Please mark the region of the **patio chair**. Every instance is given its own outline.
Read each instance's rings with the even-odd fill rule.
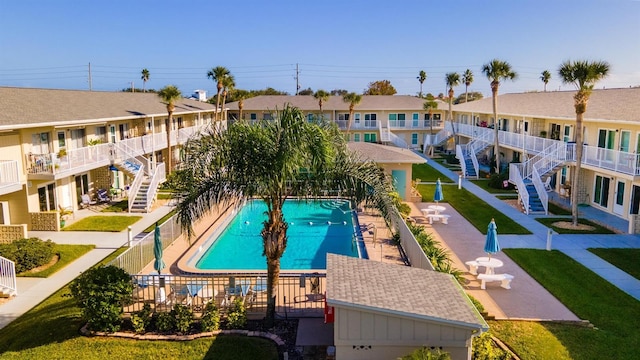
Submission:
[[[96,204],[97,202],[91,199],[88,194],[84,194],[80,196],[82,201],[81,206],[83,208],[88,208],[91,206]]]
[[[553,191],[552,187],[551,186],[551,177],[547,177],[547,178],[544,183],[544,187],[547,192],[549,192]]]
[[[98,200],[99,202],[104,203],[109,203],[111,202],[111,198],[110,198],[106,189],[99,189],[97,192]]]

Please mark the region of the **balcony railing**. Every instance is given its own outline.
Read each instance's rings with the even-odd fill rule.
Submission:
[[[12,188],[20,185],[20,178],[18,168],[18,162],[15,160],[0,160],[0,192],[4,189],[8,188]]]

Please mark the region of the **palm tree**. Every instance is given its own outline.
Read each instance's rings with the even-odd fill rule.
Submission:
[[[230,71],[226,68],[222,66],[218,66],[213,68],[207,73],[207,77],[211,79],[217,83],[217,94],[216,99],[217,97],[216,110],[216,115],[215,119],[218,120],[218,115],[220,107],[220,94],[224,87],[223,80],[226,76],[230,75]]]
[[[540,79],[543,81],[544,85],[544,92],[548,91],[547,90],[547,85],[551,77],[551,73],[547,70],[543,70],[545,71],[542,71]]]
[[[448,88],[448,99],[449,101],[448,120],[453,123],[452,114],[452,104],[454,93],[453,87],[460,85],[460,75],[455,72],[445,74],[445,78],[446,84]],[[455,135],[456,130],[455,126],[452,126],[454,134],[454,140],[456,145],[458,144],[459,140]]]
[[[465,85],[465,103],[468,102],[468,88],[474,80],[473,73],[470,69],[466,69],[462,77],[462,80]]]
[[[318,100],[318,102],[320,110],[320,114],[319,118],[322,118],[322,107],[324,102],[328,101],[330,94],[322,89],[318,89],[313,95],[316,100]]]
[[[430,122],[430,136],[434,135],[433,134],[433,110],[437,109],[438,107],[438,103],[432,98],[430,99],[428,98],[423,105],[423,109],[427,111],[428,111]],[[432,143],[430,143],[430,148],[428,153],[433,155],[433,147],[434,147]]]
[[[184,145],[183,160],[191,165],[177,172],[177,191],[185,196],[177,206],[179,220],[189,237],[193,235],[192,225],[195,220],[207,215],[209,211],[223,205],[237,205],[248,199],[259,198],[267,204],[266,216],[261,233],[267,270],[267,324],[273,324],[280,269],[280,259],[286,248],[288,223],[282,210],[285,200],[294,198],[317,199],[324,194],[327,188],[334,189],[358,204],[366,203],[378,208],[385,219],[389,219],[389,206],[393,206],[389,195],[391,187],[389,179],[375,163],[361,160],[347,149],[346,143],[335,123],[322,121],[308,122],[301,110],[287,105],[277,114],[275,121],[261,120],[259,124],[252,125],[247,122],[233,122],[226,131],[213,127],[199,139],[191,139]]]
[[[349,104],[349,116],[347,128],[346,137],[349,138],[349,135],[351,126],[353,119],[354,109],[362,100],[362,95],[358,94],[354,92],[349,92],[351,93],[348,93],[343,96],[343,100],[344,102]]]
[[[494,153],[496,164],[496,173],[500,173],[500,165],[498,127],[497,99],[500,82],[508,79],[513,80],[517,78],[517,73],[513,71],[509,63],[498,59],[494,59],[482,66],[482,72],[486,75],[487,79],[491,81],[491,85],[493,104],[494,128]]]
[[[577,88],[577,92],[574,96],[574,105],[576,114],[575,149],[575,155],[576,163],[574,173],[571,180],[573,188],[571,192],[572,218],[572,222],[574,226],[578,226],[578,189],[580,189],[580,175],[583,147],[582,129],[583,117],[586,111],[589,99],[595,84],[600,80],[604,79],[608,74],[611,66],[606,62],[602,61],[596,61],[592,62],[586,61],[565,61],[558,70],[558,74],[564,84],[573,84]]]
[[[150,75],[149,70],[145,68],[143,68],[141,72],[141,79],[143,82],[143,92],[146,92],[146,83],[149,79]]]
[[[419,97],[422,98],[423,88],[423,84],[426,79],[427,79],[427,75],[425,71],[421,70],[419,73],[419,75],[417,78],[420,84],[420,90]]]
[[[229,74],[223,78],[222,81],[223,88],[222,93],[222,110],[225,114],[225,120],[227,120],[226,117],[226,112],[224,112],[224,108],[226,103],[226,99],[228,92],[232,90],[235,86],[235,78],[230,74]]]
[[[170,174],[172,170],[172,159],[171,142],[170,144],[171,136],[172,117],[175,109],[175,102],[180,99],[182,95],[180,91],[176,86],[172,85],[168,85],[161,89],[158,93],[158,95],[166,105],[168,116],[166,123],[167,146],[168,148],[167,165],[166,169],[168,174]]]

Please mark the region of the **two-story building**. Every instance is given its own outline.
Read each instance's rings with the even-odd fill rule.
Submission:
[[[179,162],[178,147],[191,136],[215,120],[215,105],[182,98],[176,102],[172,123],[168,124],[167,107],[155,93],[106,92],[0,87],[0,202],[0,224],[28,224],[29,228],[44,229],[39,225],[35,226],[33,214],[53,212],[62,208],[76,210],[84,205],[83,198],[95,199],[98,189],[105,189],[115,194],[122,191],[129,197],[129,211],[149,211],[158,186],[166,177],[164,161],[169,156]],[[167,130],[169,130],[172,153],[167,151]]]

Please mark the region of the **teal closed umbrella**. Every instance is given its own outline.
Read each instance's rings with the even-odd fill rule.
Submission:
[[[497,231],[497,226],[495,223],[494,219],[492,219],[488,226],[488,229],[485,243],[484,250],[489,256],[491,259],[491,255],[496,253],[500,251],[500,247],[498,242]]]
[[[154,268],[160,275],[162,268],[163,270],[166,266],[162,258],[163,256],[163,250],[161,238],[160,233],[160,229],[157,222],[154,233],[154,253],[155,257]]]
[[[443,192],[442,189],[442,185],[440,179],[438,178],[436,182],[434,197],[434,201],[437,203],[440,201],[444,200]]]

